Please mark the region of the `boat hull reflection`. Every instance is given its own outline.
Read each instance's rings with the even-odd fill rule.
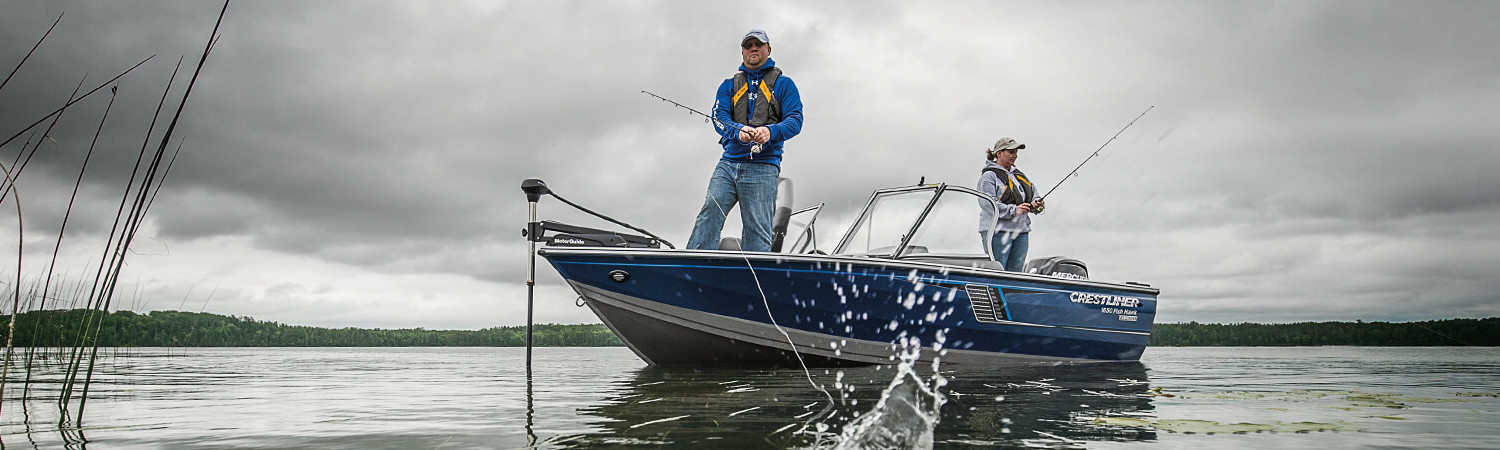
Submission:
[[[602,448],[623,445],[649,445],[676,448],[807,448],[818,444],[819,434],[800,430],[814,430],[825,424],[822,444],[836,438],[854,418],[871,413],[897,371],[891,366],[868,366],[855,368],[816,370],[805,376],[801,370],[691,369],[647,366],[621,385],[617,395],[596,407],[581,409],[580,413],[594,418],[593,425],[606,429],[601,434],[561,438],[572,448]],[[990,371],[967,371],[945,374],[947,385],[939,389],[945,400],[932,435],[937,447],[974,446],[1066,446],[1067,441],[1155,441],[1155,431],[1098,424],[1093,417],[1152,417],[1155,412],[1143,365],[1136,363],[1023,367]],[[830,409],[827,395],[808,384],[826,385],[835,401]]]

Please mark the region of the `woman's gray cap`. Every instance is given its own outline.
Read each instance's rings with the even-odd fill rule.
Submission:
[[[741,43],[749,39],[754,38],[766,44],[770,44],[769,39],[765,31],[760,29],[752,29],[746,33],[742,39]]]
[[[1004,150],[1017,150],[1026,148],[1026,144],[1021,144],[1009,137],[1002,137],[997,141],[989,151],[989,153],[997,153]]]

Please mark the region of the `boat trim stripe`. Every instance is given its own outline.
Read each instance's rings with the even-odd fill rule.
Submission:
[[[742,261],[796,261],[815,264],[832,264],[839,266],[848,264],[869,265],[938,271],[948,273],[960,273],[977,276],[1006,278],[1026,282],[1039,282],[1057,284],[1078,285],[1119,290],[1154,296],[1159,294],[1159,289],[1146,286],[1088,280],[1079,280],[1016,272],[1011,272],[971,267],[947,265],[927,262],[892,259],[864,258],[842,255],[804,255],[714,250],[670,250],[643,248],[617,248],[545,246],[537,250],[538,254],[545,257],[550,253],[565,255],[569,254],[590,255],[615,255],[628,257],[636,253],[668,254],[673,257],[686,258],[721,258]],[[689,265],[681,265],[681,267],[700,267]]]
[[[1065,325],[1040,324],[1005,320],[995,320],[994,324],[1069,329],[1087,331],[1103,332],[1150,336],[1150,331]],[[676,264],[658,264],[636,261],[632,264],[646,266],[683,268],[726,269],[740,270],[738,267]],[[773,269],[777,271],[856,275],[849,272],[841,272],[818,270],[794,269]],[[1026,290],[1055,293],[1065,293],[1069,291],[1005,287],[1012,290]],[[570,261],[565,264],[588,265],[615,265],[614,263]],[[877,275],[881,277],[891,277],[910,282],[910,277],[894,275]],[[939,286],[944,284],[932,280],[926,281],[919,279],[916,281]],[[774,270],[765,268],[757,268],[753,270]],[[1005,316],[1009,317],[1008,308]],[[999,288],[1001,286],[985,285]],[[980,285],[986,284],[974,283]]]

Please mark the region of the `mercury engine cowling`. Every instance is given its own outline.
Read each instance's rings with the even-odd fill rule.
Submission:
[[[1082,261],[1061,256],[1054,256],[1050,257],[1035,258],[1028,261],[1023,268],[1023,272],[1027,273],[1064,278],[1087,280],[1088,274],[1086,266]]]

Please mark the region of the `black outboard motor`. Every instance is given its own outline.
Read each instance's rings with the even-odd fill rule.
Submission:
[[[1033,274],[1072,279],[1087,280],[1088,276],[1086,265],[1082,261],[1061,256],[1051,256],[1053,257],[1035,258],[1030,260],[1024,265],[1023,272]]]

